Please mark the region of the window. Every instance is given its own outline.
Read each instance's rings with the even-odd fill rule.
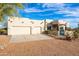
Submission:
[[[62,27],[60,27],[60,30],[64,30],[64,28]]]

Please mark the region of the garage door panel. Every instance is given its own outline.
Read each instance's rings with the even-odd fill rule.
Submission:
[[[32,34],[40,34],[41,30],[40,31],[40,27],[33,27],[32,30]]]
[[[23,35],[30,34],[30,27],[13,27],[15,28],[11,29],[11,34],[16,35]]]

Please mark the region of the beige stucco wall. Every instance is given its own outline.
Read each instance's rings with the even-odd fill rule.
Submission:
[[[8,17],[8,35],[26,35],[35,34],[39,34],[43,32],[44,30],[44,20],[32,20],[28,18],[24,18],[14,17]]]

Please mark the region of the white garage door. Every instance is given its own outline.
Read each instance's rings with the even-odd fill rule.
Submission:
[[[41,27],[33,27],[27,26],[29,27],[25,26],[25,27],[16,26],[14,27],[13,27],[8,30],[8,34],[11,35],[27,35],[36,34],[40,34],[41,32]]]
[[[30,27],[12,27],[14,28],[10,29],[10,34],[13,35],[25,35],[29,34],[30,36]]]
[[[32,27],[32,34],[40,34],[41,32],[41,28],[39,27]]]

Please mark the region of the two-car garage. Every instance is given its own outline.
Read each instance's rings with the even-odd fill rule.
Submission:
[[[11,26],[13,27],[9,29],[9,34],[13,35],[17,34],[15,35],[27,35],[36,34],[40,34],[42,30],[43,29],[39,26],[31,27],[33,26]]]
[[[8,35],[26,35],[39,34],[43,32],[44,30],[44,21],[42,20],[32,20],[27,18],[23,18],[13,17],[9,17],[8,24]]]

